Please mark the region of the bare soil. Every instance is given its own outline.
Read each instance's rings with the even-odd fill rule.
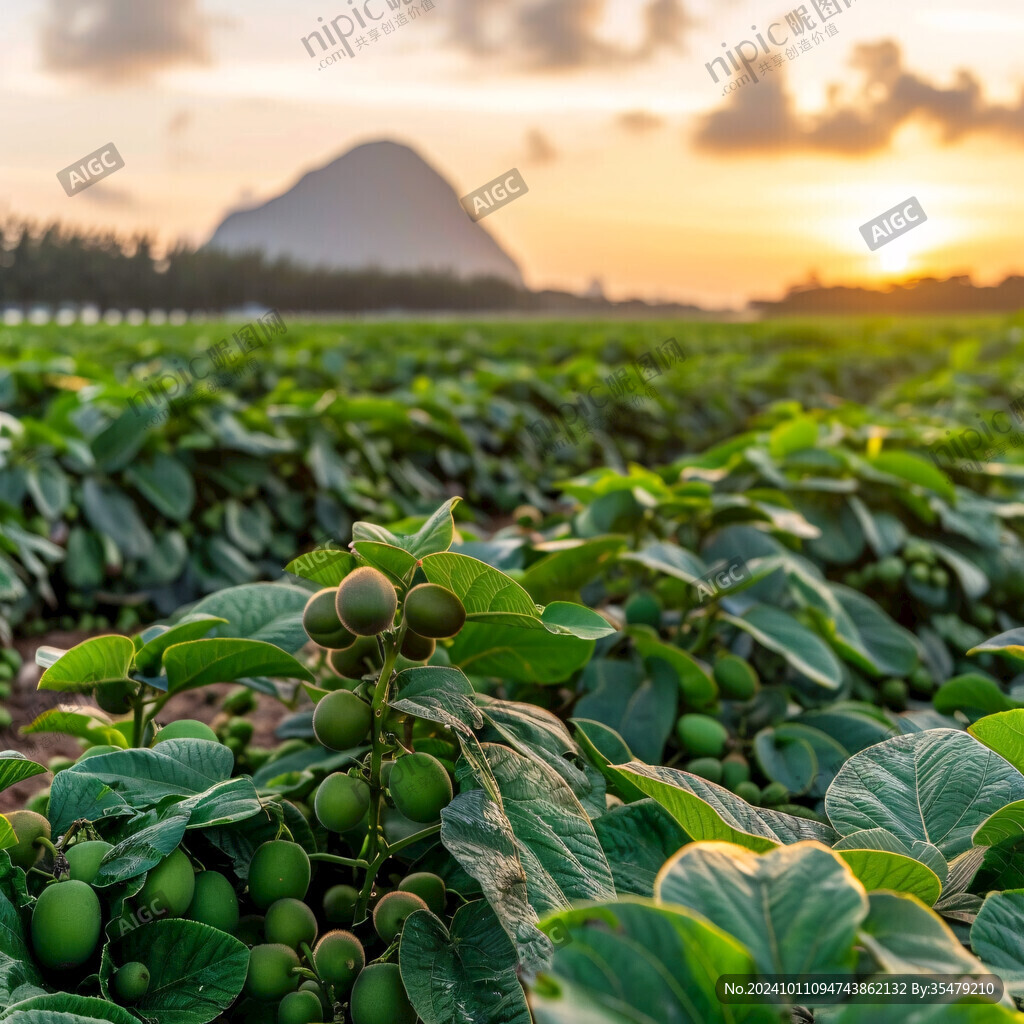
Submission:
[[[44,636],[16,642],[15,646],[25,662],[12,687],[11,695],[4,705],[12,716],[12,726],[0,730],[0,750],[14,750],[45,766],[53,756],[77,758],[84,748],[76,738],[46,733],[23,735],[18,731],[48,709],[82,699],[71,695],[36,689],[42,671],[35,663],[35,652],[41,646],[52,646],[67,650],[95,634],[55,631]],[[218,684],[179,694],[169,701],[161,715],[161,723],[187,718],[210,723],[218,713],[225,695],[236,687],[232,684]],[[282,704],[258,693],[256,709],[247,716],[255,727],[253,746],[273,746],[276,742],[274,732],[279,722],[290,713]],[[39,775],[0,793],[0,813],[21,808],[34,794],[49,787],[52,775]]]

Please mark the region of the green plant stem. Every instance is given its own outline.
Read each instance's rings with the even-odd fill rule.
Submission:
[[[348,858],[338,855],[323,853],[309,854],[310,861],[318,861],[360,869],[368,869],[370,865],[368,861],[359,859]]]
[[[136,699],[134,706],[133,747],[138,748],[142,746],[144,730],[144,702],[140,688],[140,693]]]

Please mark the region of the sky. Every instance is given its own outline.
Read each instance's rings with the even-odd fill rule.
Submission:
[[[4,58],[0,65],[0,213],[153,234],[165,242],[204,242],[227,211],[279,195],[302,175],[363,142],[385,138],[411,145],[463,195],[517,166],[530,192],[481,222],[520,264],[529,287],[581,290],[599,278],[608,297],[666,298],[713,307],[738,306],[753,298],[776,298],[803,281],[878,286],[909,276],[968,274],[986,285],[1024,268],[1024,4],[1016,0],[841,0],[782,0],[440,0],[373,42],[358,28],[352,35],[353,54],[322,68],[301,40],[364,0],[0,0]],[[69,199],[56,172],[113,141],[126,167]],[[858,228],[913,196],[920,201],[928,221],[871,253]],[[725,54],[748,55],[756,82],[742,66],[727,77]],[[368,0],[370,13],[396,17],[399,0]]]

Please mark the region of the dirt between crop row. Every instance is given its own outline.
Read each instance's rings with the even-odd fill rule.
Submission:
[[[90,637],[89,633],[56,631],[44,636],[16,642],[15,646],[25,662],[13,685],[11,695],[4,705],[12,716],[12,725],[0,731],[0,750],[14,750],[44,765],[54,756],[77,757],[83,749],[77,738],[45,733],[23,735],[18,731],[44,711],[69,701],[69,695],[36,688],[42,671],[35,663],[35,652],[39,647],[46,646],[68,649]],[[172,698],[165,707],[160,718],[162,724],[179,719],[190,718],[210,723],[217,714],[225,694],[235,688],[232,684],[217,684],[182,693]],[[272,747],[275,743],[274,731],[280,721],[289,713],[283,705],[264,695],[257,695],[257,708],[247,716],[255,726],[253,745]],[[0,793],[0,813],[20,808],[36,793],[49,786],[52,775],[37,775]]]

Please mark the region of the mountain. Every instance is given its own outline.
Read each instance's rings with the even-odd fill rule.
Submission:
[[[388,140],[362,144],[317,170],[306,173],[285,193],[259,206],[230,213],[216,229],[206,247],[232,253],[259,250],[269,259],[286,257],[303,266],[341,270],[377,268],[387,273],[449,270],[461,278],[483,275],[496,276],[522,288],[520,268],[483,227],[469,218],[452,186],[413,149]]]

